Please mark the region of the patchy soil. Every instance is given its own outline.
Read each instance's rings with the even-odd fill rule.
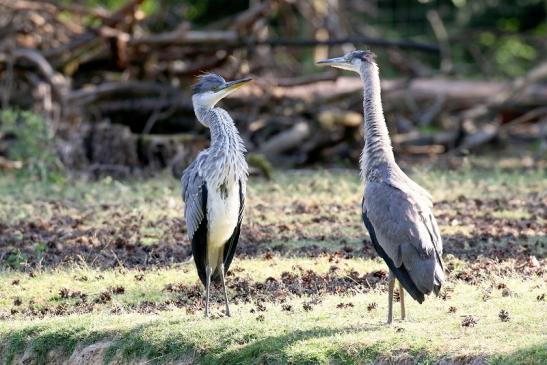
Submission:
[[[0,241],[5,243],[0,249],[1,265],[13,268],[32,269],[42,266],[55,266],[72,262],[84,261],[90,265],[105,268],[121,266],[130,267],[142,267],[152,265],[164,265],[186,260],[191,254],[191,249],[184,235],[184,224],[182,219],[172,219],[162,218],[152,224],[162,234],[154,243],[144,244],[141,232],[142,215],[131,214],[122,217],[115,211],[110,218],[101,223],[99,227],[89,226],[88,217],[75,218],[67,215],[54,214],[52,219],[46,221],[39,219],[31,221],[20,221],[13,225],[0,224]]]
[[[96,220],[97,212],[71,210],[71,214],[53,213],[50,220],[39,219],[18,221],[13,224],[0,223],[0,266],[28,271],[75,262],[101,268],[166,266],[187,260],[191,255],[191,248],[185,234],[185,225],[182,217],[161,216],[152,221],[145,221],[142,213],[126,211],[106,205],[100,205],[101,222]],[[436,215],[442,231],[451,230],[449,234],[443,234],[445,252],[466,260],[474,260],[480,256],[487,256],[495,260],[512,258],[519,259],[545,253],[547,225],[547,197],[533,192],[524,199],[469,199],[461,196],[454,201],[441,201],[435,204]],[[320,208],[315,204],[298,203],[278,213],[294,217],[290,227],[285,223],[261,223],[261,213],[269,209],[260,204],[247,208],[253,211],[253,223],[245,225],[238,249],[239,257],[254,257],[271,251],[281,255],[314,256],[336,252],[348,257],[376,257],[365,230],[358,218],[358,206],[328,205]],[[328,230],[325,226],[345,226],[355,229],[352,237]],[[346,214],[340,218],[337,213],[327,216],[325,212],[355,211],[355,217],[348,218]],[[53,212],[66,210],[61,208],[62,202],[52,202],[50,207]],[[308,242],[297,247],[282,243],[292,241]],[[362,245],[358,247],[346,244],[351,240],[362,240]],[[515,219],[510,216],[511,212],[519,212],[524,218]],[[305,229],[316,233],[301,233]],[[334,250],[323,244],[328,242]]]
[[[244,277],[244,268],[238,268],[227,273],[230,302],[236,305],[243,303],[255,303],[257,312],[266,311],[265,303],[276,304],[285,303],[288,299],[306,297],[315,299],[308,303],[316,304],[320,302],[319,297],[326,294],[332,294],[353,295],[366,292],[384,285],[387,272],[382,270],[361,274],[355,270],[343,271],[333,262],[339,262],[340,258],[336,255],[331,255],[333,263],[327,274],[319,274],[312,270],[305,270],[296,264],[291,272],[282,272],[280,278],[269,277],[263,281],[257,281]],[[52,304],[29,302],[24,304],[20,299],[16,298],[9,313],[1,314],[2,319],[29,317],[60,316],[75,314],[89,313],[99,309],[107,310],[114,314],[133,312],[144,313],[154,313],[175,308],[185,308],[189,314],[203,309],[204,296],[202,284],[189,285],[181,283],[167,283],[163,290],[165,299],[158,301],[143,300],[137,304],[123,306],[118,303],[112,303],[114,296],[124,295],[125,291],[123,286],[106,287],[100,293],[91,295],[82,291],[65,288],[60,290]],[[219,284],[215,284],[211,294],[213,302],[224,303]]]
[[[311,311],[315,305],[321,303],[321,297],[328,294],[339,295],[345,298],[375,290],[386,292],[387,270],[379,270],[362,273],[355,270],[341,269],[348,257],[341,253],[328,254],[328,260],[332,263],[327,273],[319,273],[313,270],[304,269],[299,265],[293,265],[292,270],[282,272],[279,277],[269,277],[264,280],[252,280],[242,267],[236,267],[228,272],[227,281],[229,300],[233,305],[252,304],[251,313],[258,313],[267,311],[268,306],[281,304],[284,311],[290,312],[294,309],[286,303],[296,298],[307,298],[303,304],[305,311]],[[190,284],[170,282],[163,287],[161,299],[152,300],[144,299],[132,304],[122,304],[115,299],[127,294],[123,285],[105,286],[97,293],[87,293],[78,289],[62,288],[48,301],[33,301],[23,302],[18,296],[14,300],[10,311],[0,311],[0,319],[37,318],[104,311],[114,314],[139,313],[148,314],[182,308],[191,315],[204,309],[204,298],[203,287],[200,283]],[[484,287],[483,301],[489,300],[492,291],[497,290],[504,296],[513,296],[512,290],[502,281],[492,281],[493,274],[497,277],[518,274],[523,277],[540,277],[545,274],[546,259],[530,256],[524,259],[496,260],[482,257],[472,263],[461,266],[459,259],[446,259],[448,279],[440,294],[441,300],[450,301],[453,281],[460,280],[472,285]],[[212,284],[211,301],[220,304],[224,303],[220,284]],[[142,272],[133,278],[138,281],[146,280],[147,272]],[[341,309],[354,306],[351,302],[342,302],[336,307]],[[84,281],[92,280],[101,281],[103,277],[99,276],[94,278],[82,277],[77,279]],[[368,311],[376,309],[376,303],[369,303]],[[538,296],[538,302],[545,301],[544,296]],[[10,285],[19,286],[19,282],[15,280]],[[395,302],[399,298],[396,289]]]

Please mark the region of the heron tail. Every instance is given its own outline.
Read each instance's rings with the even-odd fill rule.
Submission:
[[[436,296],[438,296],[444,281],[444,266],[442,263],[442,259],[439,258],[438,263],[439,263],[435,268],[433,292],[434,292]]]

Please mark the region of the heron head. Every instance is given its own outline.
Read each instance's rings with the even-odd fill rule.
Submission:
[[[207,73],[200,76],[198,81],[192,86],[192,99],[194,108],[201,107],[213,108],[216,104],[219,101],[247,83],[253,79],[249,78],[246,78],[233,81],[226,81],[219,75],[212,73]]]
[[[371,64],[375,63],[375,59],[376,55],[372,52],[368,50],[355,50],[341,57],[326,59],[316,62],[317,65],[324,65],[342,69],[356,72],[361,73],[363,63],[364,64]]]

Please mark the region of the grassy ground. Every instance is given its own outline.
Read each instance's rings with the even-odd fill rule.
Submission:
[[[454,172],[417,170],[412,176],[434,194],[436,212],[445,243],[449,279],[439,298],[428,298],[423,305],[407,300],[408,321],[384,325],[387,304],[385,265],[376,258],[359,217],[362,188],[355,171],[305,171],[277,174],[271,182],[253,178],[250,183],[244,230],[237,257],[227,277],[234,318],[225,318],[219,290],[215,290],[212,320],[203,319],[202,289],[189,256],[189,245],[185,236],[178,182],[166,176],[140,181],[122,182],[105,179],[97,182],[71,181],[61,186],[18,181],[8,177],[0,177],[0,353],[5,364],[27,358],[36,363],[58,362],[101,343],[100,359],[105,362],[140,360],[213,364],[270,363],[314,364],[319,363],[403,362],[411,358],[426,363],[439,361],[543,364],[547,361],[547,318],[545,260],[547,221],[547,176],[543,170],[462,169]]]

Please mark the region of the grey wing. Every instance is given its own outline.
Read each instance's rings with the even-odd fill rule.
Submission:
[[[202,204],[202,187],[204,186],[205,182],[199,171],[200,159],[198,158],[185,170],[181,179],[182,187],[182,197],[185,204],[185,217],[187,228],[187,233],[190,240],[192,240],[194,234],[198,228],[206,213],[203,211]]]
[[[438,287],[443,280],[442,269],[441,252],[436,248],[437,238],[440,246],[440,237],[436,223],[427,205],[416,201],[416,198],[386,183],[368,182],[365,193],[364,207],[375,232],[378,243],[397,267],[405,267],[414,283],[421,292],[427,294]]]

